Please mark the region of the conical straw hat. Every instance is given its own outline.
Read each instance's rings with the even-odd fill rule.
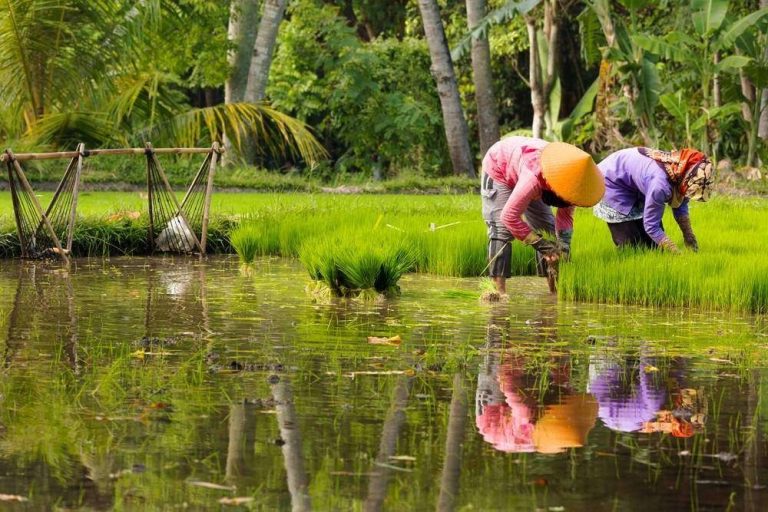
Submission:
[[[568,448],[572,448],[584,446],[589,432],[594,425],[598,412],[598,403],[592,395],[586,394],[566,397],[561,404],[554,405],[547,407],[546,411],[536,424],[533,435],[534,444],[537,452],[542,453],[558,453],[564,451]]]
[[[604,177],[589,154],[570,144],[559,142],[555,142],[547,145],[541,153],[541,162],[542,176],[554,193],[562,199],[575,206],[590,207],[598,203],[603,196],[605,191]]]

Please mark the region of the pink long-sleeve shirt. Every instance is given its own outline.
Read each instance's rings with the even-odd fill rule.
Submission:
[[[502,211],[501,220],[513,236],[520,240],[525,239],[532,231],[522,218],[530,203],[542,197],[542,192],[549,189],[541,175],[540,158],[541,151],[549,142],[540,139],[518,136],[513,136],[502,139],[490,148],[483,161],[483,171],[495,181],[506,185],[513,190]],[[556,231],[561,232],[573,229],[573,217],[574,207],[557,208],[555,220]]]

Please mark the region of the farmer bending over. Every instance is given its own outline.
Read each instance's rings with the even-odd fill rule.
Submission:
[[[483,217],[488,227],[489,247],[489,273],[499,294],[506,294],[506,279],[511,276],[511,242],[513,237],[533,246],[537,252],[537,265],[540,275],[544,275],[544,260],[556,261],[562,253],[569,254],[573,228],[573,212],[575,206],[592,207],[599,201],[605,190],[603,177],[590,156],[573,145],[562,143],[550,143],[540,139],[514,136],[505,138],[493,145],[484,157],[481,188]],[[542,238],[541,232],[557,236],[557,242]],[[550,206],[558,207],[557,215],[553,216]]]
[[[606,193],[602,200],[594,209],[595,216],[607,222],[614,243],[618,246],[626,245],[653,248],[657,247],[675,253],[679,252],[678,248],[666,234],[661,224],[666,204],[672,207],[673,215],[683,234],[685,245],[694,251],[698,251],[698,243],[691,226],[688,206],[689,200],[706,201],[709,197],[712,181],[712,163],[702,152],[687,148],[680,151],[669,152],[641,147],[621,150],[609,155],[598,166],[605,177]]]

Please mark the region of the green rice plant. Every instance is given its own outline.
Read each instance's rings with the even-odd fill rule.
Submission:
[[[748,311],[756,313],[768,313],[768,259],[764,254],[764,248],[768,246],[768,233],[760,227],[768,210],[766,201],[733,200],[719,199],[707,204],[692,206],[693,225],[699,239],[700,250],[697,254],[686,249],[678,256],[654,250],[618,249],[613,246],[607,228],[587,211],[577,214],[572,262],[561,264],[558,290],[561,298],[577,301],[634,304],[656,307],[673,306],[708,310],[719,309]],[[667,233],[682,247],[681,236],[670,214],[664,222]],[[588,237],[579,237],[579,233],[593,233]]]
[[[259,254],[260,244],[262,234],[257,225],[249,223],[242,225],[234,230],[230,235],[230,242],[237,254],[242,264],[251,264]]]
[[[356,297],[366,292],[372,292],[385,295],[395,295],[399,293],[398,280],[414,267],[416,259],[413,249],[393,235],[370,237],[367,232],[344,230],[331,236],[311,239],[304,244],[300,251],[300,258],[313,280],[323,282],[334,295],[340,297]]]

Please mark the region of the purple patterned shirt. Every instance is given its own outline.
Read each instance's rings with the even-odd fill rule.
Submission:
[[[672,186],[661,164],[639,152],[637,148],[629,148],[612,153],[597,165],[605,176],[606,192],[601,202],[627,216],[636,205],[642,207],[645,232],[658,244],[667,237],[661,225],[665,207],[672,199]],[[688,216],[688,199],[686,198],[679,208],[673,208],[675,218]]]

